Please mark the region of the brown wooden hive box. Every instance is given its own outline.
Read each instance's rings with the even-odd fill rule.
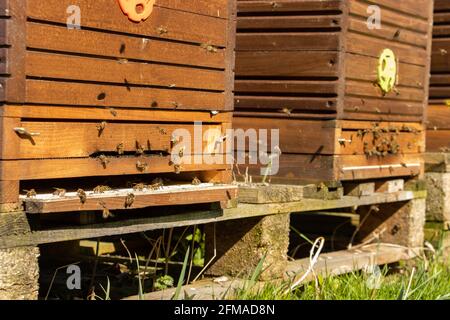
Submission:
[[[233,103],[235,24],[235,3],[225,0],[159,0],[146,2],[145,7],[138,4],[129,12],[121,6],[126,0],[0,0],[1,61],[0,92],[0,203],[15,203],[23,189],[41,191],[43,186],[60,187],[70,182],[72,191],[89,184],[94,186],[117,176],[122,188],[128,178],[148,183],[161,174],[169,174],[171,179],[191,181],[195,176],[205,183],[229,183],[231,169],[225,164],[195,164],[178,167],[171,162],[170,155],[174,145],[173,130],[182,129],[192,132],[196,121],[203,121],[203,129],[218,129],[221,133],[231,126]],[[172,204],[221,201],[224,193],[219,196],[178,198]],[[72,20],[79,11],[81,28],[73,28],[77,20]],[[185,150],[184,155],[192,154],[192,150]],[[201,141],[204,147],[211,142]]]
[[[429,98],[429,106],[427,112],[427,145],[426,147],[428,152],[450,152],[450,105],[446,104],[450,102],[450,1],[444,0],[435,0],[435,6],[433,36],[432,54],[431,63],[431,74]]]
[[[296,182],[303,181],[338,181],[419,176],[423,171],[422,154],[425,148],[424,111],[428,96],[432,21],[432,0],[383,0],[373,1],[351,0],[271,1],[238,1],[236,54],[235,109],[233,128],[280,129],[280,169],[271,181]],[[368,23],[379,12],[381,16],[381,28],[370,28]],[[249,165],[249,175],[260,175],[259,165]],[[246,165],[240,165],[240,173]]]

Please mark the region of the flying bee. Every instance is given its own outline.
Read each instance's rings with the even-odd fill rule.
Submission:
[[[53,193],[54,196],[64,197],[66,193],[66,190],[62,188],[54,188],[56,190]]]
[[[133,193],[129,193],[125,199],[125,205],[124,203],[125,208],[130,208],[133,204],[135,200],[135,195]]]
[[[82,189],[78,189],[77,192],[78,197],[80,198],[80,201],[83,205],[87,200],[87,196],[84,190]]]
[[[24,190],[22,191],[26,192],[26,197],[29,198],[35,198],[37,195],[36,191],[34,190],[36,189],[31,189],[29,190]]]
[[[293,110],[293,109],[288,108],[284,108],[279,111],[282,113],[284,113],[288,115],[292,115],[291,114]]]
[[[100,155],[98,158],[98,159],[101,163],[104,168],[106,169],[107,165],[110,161],[108,159],[105,155]]]
[[[114,216],[106,206],[106,205],[103,201],[99,203],[102,207],[103,208],[102,213],[103,220],[104,219],[113,218]]]
[[[93,189],[93,191],[94,193],[99,194],[106,192],[106,191],[110,191],[112,189],[108,186],[104,185],[99,185],[97,186]]]

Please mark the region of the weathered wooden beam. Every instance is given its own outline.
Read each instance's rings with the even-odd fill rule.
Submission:
[[[18,247],[83,239],[107,236],[127,234],[146,231],[177,227],[205,224],[223,221],[288,213],[296,213],[366,206],[374,204],[391,203],[406,201],[426,197],[426,191],[405,191],[391,194],[376,194],[366,197],[344,197],[338,200],[328,200],[306,199],[296,202],[266,204],[262,205],[248,204],[240,204],[235,208],[221,210],[197,211],[174,215],[155,216],[156,211],[152,208],[153,216],[145,218],[134,219],[83,226],[70,226],[44,230],[40,229],[24,235],[16,236],[0,236],[0,248]]]
[[[413,258],[406,250],[387,244],[378,244],[374,246],[369,246],[343,251],[329,253],[321,255],[314,269],[316,275],[321,275],[325,276],[338,275],[371,268],[377,265],[383,265]],[[199,300],[222,299],[226,297],[231,298],[235,289],[243,288],[247,281],[240,279],[230,279],[224,282],[216,282],[211,279],[203,280],[183,287],[181,297],[183,298],[187,294],[195,300]],[[304,274],[310,263],[309,259],[302,259],[286,263],[286,271],[282,276],[286,279],[298,278]],[[145,295],[145,300],[170,300],[175,293],[175,289],[170,289],[162,291],[150,293]],[[264,286],[265,282],[260,282],[255,285],[254,290],[257,290]],[[124,300],[139,300],[138,296],[132,296]],[[307,282],[313,280],[313,275],[311,275],[304,280]],[[277,280],[273,282],[276,283],[281,280]]]

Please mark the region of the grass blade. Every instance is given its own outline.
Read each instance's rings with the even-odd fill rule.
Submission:
[[[188,247],[185,256],[182,269],[178,282],[177,286],[176,291],[173,297],[173,300],[179,300],[179,298],[183,284],[187,267],[190,253],[190,247]]]

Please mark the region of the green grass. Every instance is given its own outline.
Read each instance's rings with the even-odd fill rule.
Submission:
[[[394,269],[385,267],[377,273],[359,272],[338,276],[324,277],[317,277],[315,281],[304,284],[292,292],[288,289],[292,282],[286,281],[277,284],[269,283],[258,289],[247,286],[235,292],[231,299],[256,300],[427,300],[450,299],[450,264],[439,257],[434,257],[429,260],[414,260],[414,266],[406,266]]]

